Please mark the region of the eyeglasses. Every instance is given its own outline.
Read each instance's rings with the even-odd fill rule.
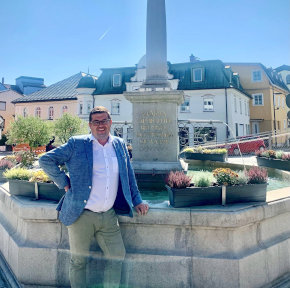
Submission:
[[[91,121],[90,124],[91,122],[93,126],[105,125],[112,119],[106,119],[104,120],[99,121],[97,120]]]

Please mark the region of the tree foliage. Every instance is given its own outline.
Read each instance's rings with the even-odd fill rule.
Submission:
[[[36,117],[30,117],[19,117],[16,121],[11,124],[10,129],[7,134],[8,139],[7,144],[28,144],[30,147],[30,149],[45,145],[48,143],[51,136],[47,123]]]
[[[62,117],[55,121],[54,129],[55,137],[56,135],[62,144],[63,142],[63,144],[67,142],[71,136],[82,134],[87,134],[88,130],[88,128],[86,122],[82,120],[77,116],[72,116],[71,114],[65,113]]]

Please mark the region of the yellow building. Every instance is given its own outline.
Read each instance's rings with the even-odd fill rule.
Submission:
[[[17,99],[24,96],[23,95],[11,89],[7,89],[5,86],[0,92],[0,116],[4,121],[2,128],[3,129],[2,133],[6,133],[8,128],[9,128],[10,123],[14,121],[15,113],[15,111],[14,104],[10,103],[14,100]]]
[[[253,97],[250,107],[251,134],[257,134],[263,132],[277,131],[277,133],[288,130],[288,124],[287,113],[289,110],[286,104],[286,95],[289,94],[289,90],[283,81],[281,76],[277,72],[270,68],[267,68],[263,65],[259,63],[228,63],[231,67],[233,71],[239,74],[241,83],[245,91]]]

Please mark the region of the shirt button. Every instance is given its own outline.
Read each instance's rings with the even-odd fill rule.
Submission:
[[[87,200],[84,200],[84,203],[87,203]]]

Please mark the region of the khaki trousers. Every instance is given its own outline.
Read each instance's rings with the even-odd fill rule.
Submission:
[[[97,213],[86,210],[82,213],[78,220],[68,227],[69,240],[71,256],[69,274],[71,285],[72,288],[86,288],[86,270],[87,258],[89,255],[89,251],[92,239],[95,237],[102,251],[107,259],[104,272],[104,288],[118,288],[121,280],[122,263],[126,253],[121,234],[117,217],[113,208],[104,213]]]

